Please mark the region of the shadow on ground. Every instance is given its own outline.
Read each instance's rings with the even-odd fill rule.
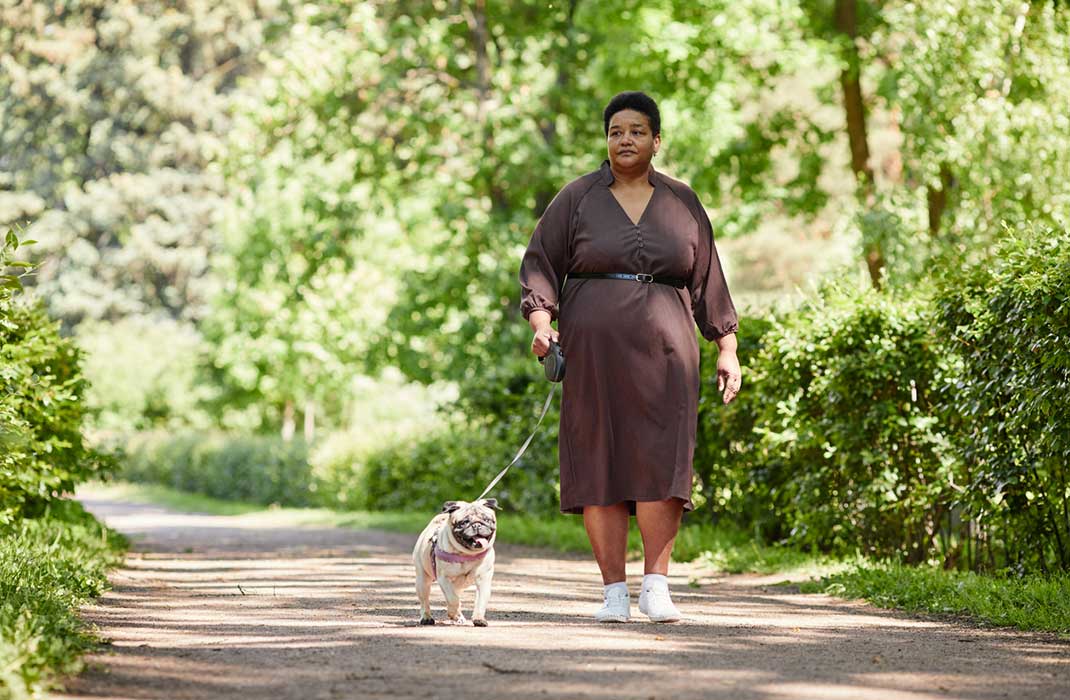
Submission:
[[[601,596],[596,567],[589,561],[500,544],[488,628],[448,625],[418,626],[410,556],[412,536],[321,528],[281,528],[220,516],[180,514],[149,506],[88,500],[86,506],[135,540],[127,568],[113,575],[113,590],[83,614],[111,642],[91,658],[89,670],[69,684],[69,698],[320,698],[355,697],[721,698],[734,700],[786,698],[1063,698],[1070,687],[1070,646],[1048,637],[914,619],[857,603],[760,587],[736,576],[696,589],[685,585],[690,576],[709,574],[691,566],[677,566],[672,577],[674,598],[691,619],[678,625],[653,625],[640,619],[624,625],[595,625],[589,619]],[[443,621],[442,597],[435,591],[436,616]],[[635,582],[642,570],[628,570]]]

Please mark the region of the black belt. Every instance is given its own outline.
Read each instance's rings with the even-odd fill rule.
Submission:
[[[616,279],[634,281],[647,284],[654,283],[662,284],[681,289],[685,288],[686,284],[685,280],[678,278],[654,275],[643,273],[631,274],[633,273],[575,273],[571,272],[567,274],[569,279],[591,279],[595,278]]]

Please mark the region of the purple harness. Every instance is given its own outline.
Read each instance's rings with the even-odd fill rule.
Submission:
[[[437,535],[433,541],[433,550],[431,560],[433,577],[437,580],[437,560],[440,559],[447,562],[454,563],[460,563],[480,560],[488,553],[489,549],[476,554],[459,554],[445,551],[441,549],[437,543]]]

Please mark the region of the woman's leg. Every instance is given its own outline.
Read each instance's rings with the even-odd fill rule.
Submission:
[[[584,524],[597,562],[601,571],[603,581],[606,585],[626,580],[625,563],[629,522],[629,510],[626,502],[607,506],[585,506],[583,513]]]
[[[680,524],[684,501],[678,498],[671,498],[664,501],[636,502],[636,516],[643,542],[645,561],[644,574],[667,574],[673,546]]]

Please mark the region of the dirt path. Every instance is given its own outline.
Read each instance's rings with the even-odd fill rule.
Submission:
[[[86,505],[112,526],[132,536],[135,544],[126,568],[113,574],[114,589],[83,613],[112,643],[90,658],[90,670],[69,683],[66,698],[229,698],[281,700],[327,698],[672,698],[777,699],[1070,698],[1070,645],[1046,637],[920,620],[818,595],[791,594],[757,577],[708,578],[697,568],[677,565],[671,577],[674,599],[691,620],[677,625],[651,625],[636,611],[630,624],[611,626],[589,622],[601,591],[593,562],[500,544],[487,628],[418,625],[408,536],[335,529],[283,528],[253,519],[177,513],[146,505],[87,499]],[[438,619],[445,618],[438,587],[432,599]],[[628,566],[634,592],[642,571]],[[688,587],[689,578],[698,576],[702,587]],[[471,590],[463,600],[466,613],[471,608]]]

